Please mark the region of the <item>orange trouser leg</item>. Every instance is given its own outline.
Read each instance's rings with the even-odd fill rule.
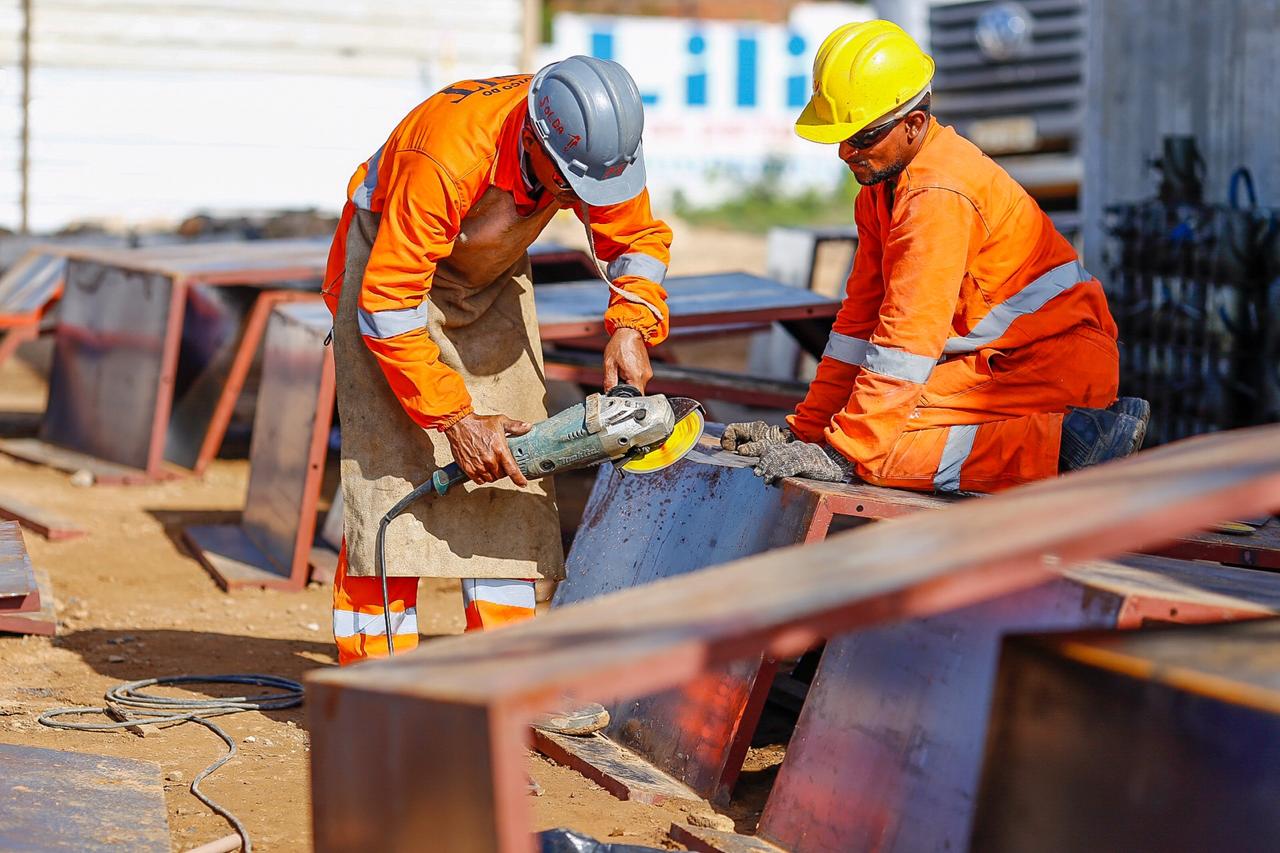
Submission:
[[[1115,401],[1118,384],[1118,355],[1115,343],[1104,332],[1081,327],[1009,353],[984,351],[939,365],[927,384],[920,405],[884,462],[873,470],[857,464],[858,475],[876,485],[925,490],[991,492],[1056,475],[1063,415],[1068,407],[1104,407]]]
[[[469,579],[462,579],[462,593],[465,610],[467,631],[488,630],[532,618],[536,614],[535,583],[533,579]]]
[[[345,542],[340,552],[334,585],[333,612],[333,631],[338,650],[339,664],[345,665],[369,658],[388,656],[380,579],[373,577],[352,577],[347,574]],[[397,654],[415,648],[419,640],[416,607],[418,577],[389,577],[387,581],[392,624],[394,648]]]

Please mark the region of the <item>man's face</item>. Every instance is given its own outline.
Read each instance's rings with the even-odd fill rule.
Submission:
[[[578,198],[530,128],[526,125],[522,132],[522,143],[528,155],[531,168],[538,183],[552,195],[558,205],[562,208],[576,207],[579,203]]]
[[[869,186],[894,178],[904,170],[912,155],[915,144],[929,118],[923,110],[914,110],[901,119],[876,123],[840,143],[838,151],[840,159],[844,161],[860,185]]]

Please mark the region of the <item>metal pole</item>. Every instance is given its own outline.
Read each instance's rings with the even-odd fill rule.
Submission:
[[[877,16],[898,24],[926,51],[930,50],[929,39],[929,0],[873,0],[872,5]]]
[[[20,215],[19,232],[24,235],[29,233],[30,138],[30,105],[32,6],[32,0],[22,0],[22,8],[23,18],[21,36],[21,94],[20,181],[19,210]]]
[[[518,71],[522,73],[532,73],[537,70],[535,66],[537,59],[536,52],[541,40],[542,5],[540,0],[523,0],[522,7],[523,20],[522,25],[522,37]]]

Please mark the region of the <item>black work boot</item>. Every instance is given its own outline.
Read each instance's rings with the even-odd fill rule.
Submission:
[[[1150,403],[1140,398],[1126,397],[1118,400],[1106,409],[1077,408],[1070,410],[1063,420],[1059,462],[1059,471],[1076,470],[1127,456],[1136,451],[1142,446],[1150,416]]]

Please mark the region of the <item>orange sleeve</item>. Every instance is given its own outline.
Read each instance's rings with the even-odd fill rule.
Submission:
[[[604,316],[606,331],[611,335],[619,328],[632,328],[640,332],[649,346],[665,341],[669,331],[669,312],[666,302],[666,292],[662,285],[669,265],[672,231],[666,223],[653,217],[647,189],[633,199],[611,206],[589,208],[589,223],[597,257],[608,265],[606,275],[615,287],[637,299],[630,299],[615,290],[611,291],[609,304]],[[575,213],[582,219],[582,208],[575,208]],[[658,311],[656,315],[649,305]]]
[[[877,324],[885,290],[882,274],[883,246],[881,242],[884,196],[882,192],[863,189],[855,199],[854,216],[858,234],[858,243],[853,265],[846,285],[846,295],[833,325],[831,338],[804,399],[787,421],[792,430],[802,441],[819,443],[834,414],[845,406],[849,399],[860,365],[852,362],[864,353],[868,339]]]
[[[896,202],[883,250],[884,299],[851,394],[842,411],[836,413],[825,432],[828,442],[847,458],[873,469],[882,463],[910,417],[950,335],[962,279],[988,234],[980,214],[968,198],[947,188],[928,187],[906,193]]]
[[[387,193],[378,231],[366,268],[359,300],[358,318],[362,335],[392,389],[410,417],[421,427],[443,430],[472,412],[471,399],[461,376],[440,361],[440,350],[427,333],[427,297],[438,262],[450,254],[463,214],[456,185],[434,159],[421,151],[407,150],[396,153],[390,162],[380,166],[391,171],[386,176]]]

